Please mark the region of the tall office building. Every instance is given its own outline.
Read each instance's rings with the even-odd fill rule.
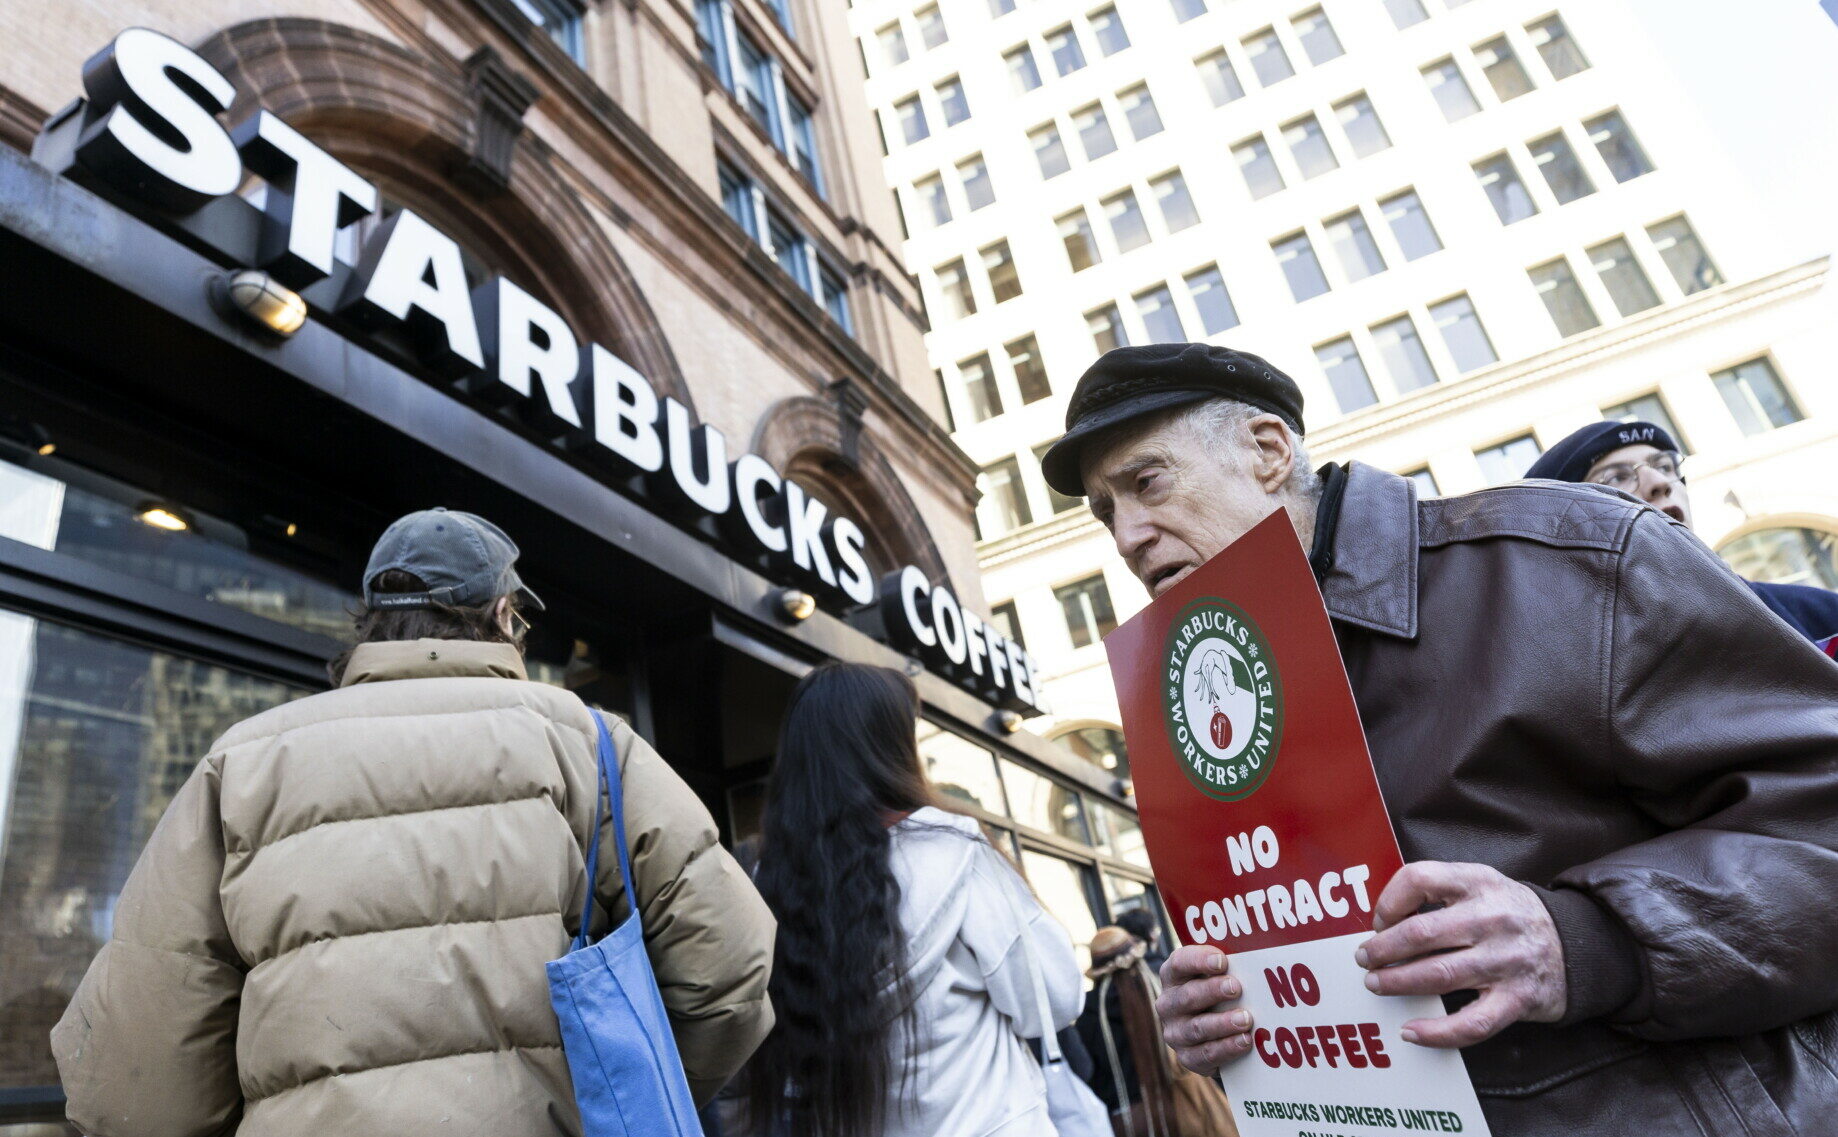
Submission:
[[[1096,353],[1119,344],[1201,339],[1256,351],[1294,376],[1306,394],[1308,441],[1316,460],[1359,460],[1412,477],[1425,495],[1462,493],[1519,476],[1541,449],[1591,420],[1637,416],[1670,425],[1684,447],[1700,535],[1748,576],[1836,586],[1838,407],[1828,263],[1835,94],[1828,61],[1838,36],[1815,4],[1767,5],[1732,22],[1716,6],[1622,0],[855,0],[852,13],[907,230],[906,263],[920,280],[933,324],[927,343],[961,444],[983,470],[978,546],[993,614],[1045,662],[1054,715],[1031,724],[1091,758],[1126,769],[1100,637],[1144,603],[1144,593],[1082,506],[1045,486],[1037,457],[1062,431],[1066,396]]]

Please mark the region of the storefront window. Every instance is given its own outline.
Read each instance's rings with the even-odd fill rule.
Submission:
[[[1093,802],[1101,830],[1099,844],[1104,851],[1121,860],[1148,869],[1150,865],[1138,820],[1134,815],[1101,802]]]
[[[231,526],[190,516],[182,508],[82,471],[71,471],[62,477],[0,460],[0,536],[64,555],[289,626],[333,638],[347,637],[358,598],[239,548],[242,535]]]
[[[1023,824],[1083,844],[1092,844],[1079,795],[1073,789],[1006,760],[1000,760],[1002,779],[1007,789],[1013,817]]]
[[[1775,528],[1752,532],[1725,545],[1718,552],[1742,578],[1768,583],[1806,585],[1827,589],[1838,589],[1838,534],[1807,528]]]
[[[1130,778],[1127,743],[1121,731],[1107,727],[1087,727],[1074,730],[1057,737],[1055,741],[1082,759],[1121,778]]]
[[[58,1082],[47,1036],[112,927],[113,907],[130,870],[165,807],[213,742],[237,721],[309,692],[295,687],[0,610],[0,962],[0,1090]]]
[[[1005,816],[1008,812],[992,752],[921,719],[917,725],[918,749],[934,787],[941,795],[971,804],[989,813]]]
[[[1028,880],[1043,906],[1068,932],[1077,954],[1081,971],[1090,966],[1089,945],[1097,929],[1098,900],[1093,870],[1059,857],[1025,848],[1022,853],[1022,863]]]

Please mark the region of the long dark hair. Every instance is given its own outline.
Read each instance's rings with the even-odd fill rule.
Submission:
[[[363,608],[354,613],[354,642],[328,664],[328,675],[333,686],[339,686],[356,647],[364,643],[424,639],[461,640],[508,643],[522,651],[526,625],[520,618],[520,602],[515,594],[509,596],[510,625],[518,630],[508,635],[497,617],[497,599],[478,607],[437,604],[427,608]],[[427,585],[418,575],[394,569],[378,574],[372,588],[379,593],[410,593],[427,591]]]
[[[916,747],[917,694],[907,676],[887,668],[837,663],[818,667],[796,686],[785,717],[767,796],[756,884],[779,922],[769,990],[778,1021],[747,1067],[747,1098],[755,1131],[801,1137],[862,1137],[880,1132],[906,1066],[896,1068],[889,1042],[896,1024],[912,1016],[912,992],[905,977],[905,936],[899,924],[899,889],[891,867],[889,825],[897,815],[934,803]]]

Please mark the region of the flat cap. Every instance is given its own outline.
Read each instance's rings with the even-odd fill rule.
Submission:
[[[1302,434],[1303,396],[1295,381],[1260,357],[1220,346],[1200,343],[1160,343],[1116,348],[1103,354],[1081,377],[1068,404],[1065,433],[1041,458],[1045,479],[1055,490],[1070,496],[1083,496],[1081,449],[1095,434],[1144,416],[1219,396],[1260,408],[1283,419],[1298,435]]]
[[[1595,462],[1609,452],[1631,445],[1646,444],[1663,451],[1678,451],[1678,444],[1665,429],[1653,423],[1644,421],[1618,422],[1605,421],[1586,426],[1572,433],[1539,457],[1526,472],[1526,477],[1581,483]]]

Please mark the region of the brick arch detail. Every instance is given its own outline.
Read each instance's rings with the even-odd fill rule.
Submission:
[[[847,460],[842,418],[835,405],[807,395],[779,400],[759,420],[749,447],[783,473],[849,509],[866,532],[871,558],[894,570],[908,563],[918,566],[933,583],[948,581],[948,570],[927,525],[904,486],[900,475],[864,431],[857,444],[858,461]]]
[[[235,25],[207,38],[196,50],[236,86],[238,97],[227,119],[236,123],[259,107],[280,117],[361,173],[400,186],[425,203],[436,226],[445,218],[486,247],[474,250],[497,260],[518,283],[555,306],[585,342],[599,342],[692,409],[694,400],[658,320],[621,256],[563,177],[547,147],[526,131],[516,144],[507,191],[480,199],[454,181],[472,149],[477,116],[465,73],[359,29],[310,18],[268,18]]]

